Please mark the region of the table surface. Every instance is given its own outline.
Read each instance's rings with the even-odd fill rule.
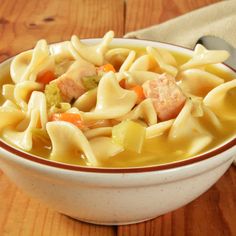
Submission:
[[[122,36],[127,32],[162,22],[203,6],[217,2],[217,0],[120,0],[20,0],[1,0],[0,9],[0,57],[1,61],[26,49],[32,48],[37,40],[44,38],[49,42],[55,42],[69,39],[72,34],[78,34],[81,38],[102,36],[106,31],[113,29],[118,37]],[[236,168],[232,166],[226,173],[212,188],[197,199],[184,207],[160,217],[142,223],[125,226],[98,226],[77,221],[56,212],[34,199],[30,198],[20,190],[0,171],[0,236],[31,236],[46,235],[51,236],[78,235],[107,236],[162,235],[166,236],[173,235],[180,236],[184,235],[189,236],[220,235],[225,236],[236,235]]]

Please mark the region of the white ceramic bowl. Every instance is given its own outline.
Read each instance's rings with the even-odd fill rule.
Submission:
[[[0,140],[0,167],[7,176],[18,186],[30,195],[40,200],[50,207],[62,213],[77,219],[88,222],[111,225],[128,224],[142,221],[153,218],[178,208],[192,201],[212,186],[226,171],[233,161],[233,157],[236,153],[236,140],[235,138],[221,145],[220,147],[205,154],[186,160],[158,166],[136,168],[116,169],[102,169],[76,166],[53,162],[25,153],[14,148]],[[115,39],[114,43],[120,45],[152,46],[165,48],[190,55],[193,54],[191,50],[186,49],[172,45],[148,41],[128,39]],[[0,75],[8,74],[10,59],[0,65]],[[224,70],[235,73],[224,65],[218,65]],[[86,40],[93,43],[100,39]]]

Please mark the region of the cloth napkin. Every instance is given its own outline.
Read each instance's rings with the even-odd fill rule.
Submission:
[[[226,0],[228,1],[223,1],[198,9],[191,12],[157,25],[152,26],[148,28],[128,33],[124,37],[128,38],[132,38],[145,39],[159,41],[176,44],[182,46],[193,48],[196,42],[201,36],[206,35],[210,35],[217,36],[224,39],[236,47],[236,0]]]
[[[182,46],[193,48],[198,39],[202,36],[207,35],[211,35],[219,37],[224,39],[235,47],[236,47],[236,0],[226,0],[228,1],[223,1],[198,9],[191,12],[165,22],[158,25],[151,26],[151,27],[128,33],[123,37],[128,38],[134,38],[151,40],[164,42],[176,44]],[[236,156],[234,163],[236,166]]]

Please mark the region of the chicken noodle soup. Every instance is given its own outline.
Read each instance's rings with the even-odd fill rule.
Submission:
[[[219,145],[232,137],[236,132],[236,79],[226,72],[218,70],[212,65],[225,61],[229,56],[226,51],[209,51],[201,45],[197,45],[191,58],[162,48],[126,46],[111,46],[113,32],[109,31],[99,43],[94,45],[82,43],[78,37],[72,36],[71,40],[49,46],[45,40],[38,41],[34,49],[20,54],[13,58],[9,67],[10,78],[2,78],[3,83],[1,87],[2,100],[0,110],[1,117],[0,126],[1,138],[11,145],[28,152],[55,161],[80,165],[110,167],[127,167],[156,165],[185,159],[207,151]]]

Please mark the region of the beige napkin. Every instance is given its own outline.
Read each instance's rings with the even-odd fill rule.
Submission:
[[[161,24],[157,25],[144,29],[128,33],[123,37],[130,38],[147,39],[152,40],[166,42],[175,44],[187,47],[193,48],[196,42],[201,36],[206,35],[212,35],[220,37],[224,39],[236,47],[236,0],[229,0],[227,1],[223,1],[198,9],[186,14],[170,20]]]
[[[148,28],[128,33],[124,37],[128,38],[132,38],[145,39],[166,42],[175,44],[187,47],[193,48],[196,42],[201,36],[206,35],[210,35],[217,36],[224,39],[236,47],[236,0],[230,0],[226,1],[223,1],[198,9],[186,14],[158,25],[152,26]],[[236,156],[234,163],[236,166]]]

